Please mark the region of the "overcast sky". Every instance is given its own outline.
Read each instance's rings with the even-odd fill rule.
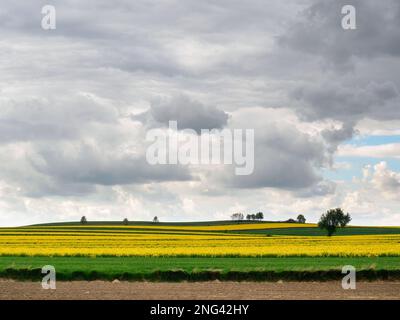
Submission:
[[[396,0],[325,0],[216,0],[134,0],[51,0],[45,1],[1,0],[0,18],[0,225],[23,225],[42,222],[78,220],[83,214],[90,220],[150,220],[156,215],[163,221],[228,219],[233,212],[251,213],[264,212],[266,220],[284,220],[303,213],[309,222],[315,222],[326,209],[341,206],[353,216],[353,225],[400,225],[400,2]],[[230,166],[150,166],[146,161],[146,132],[152,128],[163,127],[171,120],[178,120],[183,127],[199,131],[203,128],[249,128],[255,130],[255,170],[251,176],[233,176]],[[55,5],[58,22],[54,31],[41,29],[42,7],[47,4]],[[343,30],[341,9],[346,3],[356,7],[357,30]]]

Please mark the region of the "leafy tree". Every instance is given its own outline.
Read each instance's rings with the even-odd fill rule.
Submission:
[[[87,220],[85,216],[82,216],[80,222],[82,224],[87,224]]]
[[[252,214],[250,215],[252,220],[255,220],[256,219],[256,215],[254,214]]]
[[[263,220],[264,218],[264,216],[262,212],[258,212],[257,214],[256,212],[255,219],[259,220]]]
[[[124,226],[125,225],[128,225],[129,223],[128,219],[126,217],[123,221]]]
[[[305,223],[306,222],[306,218],[303,216],[305,215],[299,214],[297,218],[297,221],[300,223]]]
[[[244,219],[244,214],[242,213],[235,213],[231,215],[231,219],[234,220],[240,221]]]
[[[251,220],[252,219],[252,215],[248,214],[247,213],[246,218],[247,220]]]
[[[335,208],[337,209],[332,209],[328,210],[325,214],[322,215],[318,224],[319,228],[327,230],[328,236],[332,236],[336,231],[337,227],[345,227],[351,220],[351,218],[349,214],[344,214],[343,210],[340,208]]]
[[[158,223],[159,221],[158,217],[156,215],[153,219],[153,223]]]

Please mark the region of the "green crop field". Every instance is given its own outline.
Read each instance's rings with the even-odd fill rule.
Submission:
[[[301,228],[280,228],[268,229],[252,230],[236,231],[239,233],[252,233],[256,234],[277,235],[287,235],[310,236],[326,236],[326,231],[320,229],[315,227],[303,227]],[[400,234],[400,228],[380,227],[349,227],[345,228],[339,228],[334,236],[362,235],[397,234]]]
[[[11,278],[38,280],[42,277],[41,268],[46,265],[51,265],[56,268],[58,280],[71,280],[75,279],[90,280],[100,279],[109,280],[116,279],[139,280],[208,280],[212,279],[229,280],[269,280],[284,279],[317,280],[332,279],[341,277],[341,268],[345,265],[352,265],[357,269],[362,278],[399,278],[400,257],[376,257],[372,258],[364,257],[351,258],[329,257],[319,258],[297,257],[273,258],[221,258],[161,257],[98,257],[94,258],[84,257],[4,257],[0,259],[0,276]]]

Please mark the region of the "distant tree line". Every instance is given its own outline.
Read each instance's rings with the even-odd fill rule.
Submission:
[[[264,219],[264,216],[262,212],[259,212],[255,214],[247,214],[246,217],[247,220],[257,220],[259,221]]]
[[[262,212],[259,212],[255,214],[247,214],[246,216],[246,220],[257,220],[259,221],[264,219],[264,216]],[[235,213],[231,215],[231,219],[235,221],[243,221],[245,217],[243,213]]]
[[[255,214],[248,214],[246,215],[246,220],[251,221],[260,221],[264,220],[264,215],[262,212],[258,212]],[[294,223],[306,223],[306,217],[305,219],[304,215],[301,214],[299,215],[298,215],[297,219],[289,219],[283,222]],[[231,215],[231,219],[235,221],[243,221],[245,218],[244,214],[242,213],[235,213]]]
[[[337,208],[329,210],[321,216],[317,226],[322,230],[326,230],[328,236],[332,236],[336,232],[338,228],[344,228],[351,220],[350,213],[345,214],[341,208]],[[258,212],[255,214],[246,214],[246,221],[261,221],[264,219],[264,215],[262,212]],[[283,222],[292,223],[306,223],[306,219],[303,214],[299,214],[296,219],[289,219]],[[239,212],[231,215],[231,219],[238,222],[243,221],[245,217],[244,214]],[[80,224],[84,225],[88,223],[86,216],[82,216],[80,220]],[[151,222],[155,223],[159,223],[159,219],[156,215]],[[128,225],[130,223],[126,217],[122,222],[124,225]]]

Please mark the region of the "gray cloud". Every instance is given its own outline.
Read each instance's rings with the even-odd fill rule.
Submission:
[[[32,164],[39,172],[63,181],[90,183],[90,184],[113,185],[121,184],[144,183],[153,181],[184,180],[188,180],[192,178],[186,169],[179,166],[152,166],[147,163],[145,157],[137,157],[121,155],[112,150],[101,150],[101,146],[95,146],[82,143],[59,144],[57,147],[43,147],[37,151],[37,158],[33,160]]]
[[[328,153],[331,155],[330,160],[331,167],[333,164],[333,154],[337,151],[340,144],[347,140],[350,140],[358,132],[354,128],[354,123],[349,122],[345,122],[341,128],[335,129],[337,128],[326,129],[321,132],[321,136],[324,138],[328,145]]]
[[[96,102],[94,98],[90,96],[76,94],[69,97],[30,98],[26,99],[17,97],[10,99],[4,99],[1,104],[0,121],[0,141],[7,142],[43,140],[52,140],[77,139],[94,124],[102,124],[115,125],[118,118],[117,110],[113,107],[108,105],[106,106]]]
[[[332,167],[337,146],[357,134],[356,127],[361,119],[372,119],[385,129],[385,121],[400,119],[400,59],[400,13],[398,1],[353,0],[357,10],[357,31],[343,31],[340,26],[342,1],[316,0],[283,1],[279,0],[164,1],[92,0],[85,1],[67,0],[54,3],[57,10],[57,30],[45,31],[40,28],[40,8],[49,1],[27,1],[3,0],[0,12],[1,59],[0,84],[0,220],[9,212],[31,210],[43,211],[50,197],[54,204],[50,211],[65,210],[63,200],[80,208],[93,207],[95,211],[106,203],[107,208],[114,207],[113,189],[118,185],[127,200],[116,211],[133,203],[141,210],[185,211],[178,204],[201,202],[204,212],[225,214],[228,195],[247,208],[256,208],[254,203],[246,203],[244,193],[258,198],[257,207],[265,201],[265,188],[273,188],[276,194],[291,194],[295,198],[331,195],[342,187],[324,177],[324,168]],[[222,177],[214,170],[199,168],[172,166],[150,166],[144,161],[146,129],[166,126],[169,120],[178,120],[179,129],[191,128],[195,130],[229,127],[257,129],[255,174],[248,177],[236,177],[226,168]],[[204,178],[201,190],[195,188],[197,175]],[[31,197],[39,209],[28,209]],[[253,116],[252,110],[256,108],[266,111]],[[164,191],[164,185],[169,182],[170,191]],[[180,181],[181,189],[176,187],[175,181]],[[282,201],[278,195],[273,200]]]
[[[214,106],[207,106],[199,102],[190,99],[186,96],[181,95],[173,98],[167,101],[159,101],[152,104],[149,110],[138,115],[132,116],[132,119],[141,121],[147,124],[151,127],[158,126],[168,126],[168,121],[177,121],[178,130],[188,129],[192,129],[199,133],[201,132],[201,129],[221,129],[226,125],[229,117],[227,113]]]
[[[381,1],[378,6],[375,0],[355,0],[350,3],[356,8],[357,29],[351,31],[343,30],[341,26],[341,8],[350,2],[342,0],[337,1],[319,0],[314,2],[311,6],[304,10],[297,23],[293,24],[287,33],[280,37],[281,45],[289,47],[294,50],[321,57],[326,61],[340,66],[347,65],[350,59],[357,58],[373,58],[385,55],[400,56],[400,35],[398,31],[400,27],[400,3],[395,0],[389,0]]]
[[[297,190],[296,189],[295,195],[298,197],[307,198],[319,196],[323,196],[330,195],[334,194],[337,188],[337,184],[335,182],[326,180],[322,180],[315,184],[310,187]]]
[[[259,117],[261,119],[269,113],[257,113],[252,115],[249,120],[255,127],[255,163],[253,175],[245,176],[236,176],[229,170],[223,178],[227,184],[237,188],[264,188],[266,187],[284,189],[293,191],[298,190],[312,189],[322,181],[322,177],[319,169],[328,164],[330,155],[325,147],[322,139],[302,132],[292,126],[286,121],[276,122],[274,118],[257,122],[257,120],[252,121],[251,119]]]
[[[327,83],[315,85],[309,84],[298,88],[291,93],[291,97],[298,103],[292,103],[299,115],[306,120],[331,119],[335,119],[344,122],[350,122],[354,123],[364,118],[387,120],[400,117],[400,111],[398,107],[400,100],[399,92],[395,84],[391,82],[378,83],[370,82],[364,87],[350,87],[332,83]]]
[[[400,20],[400,5],[397,1],[389,0],[380,2],[378,9],[375,1],[354,1],[350,4],[356,7],[357,30],[343,30],[341,26],[341,7],[350,3],[343,1],[337,1],[313,0],[310,5],[301,11],[296,22],[289,24],[287,29],[278,37],[279,50],[294,52],[302,57],[298,60],[304,65],[303,71],[309,74],[288,90],[289,106],[293,108],[304,121],[314,121],[324,119],[333,119],[343,122],[350,131],[361,119],[374,119],[382,121],[400,118],[400,110],[398,106],[400,102],[399,90],[400,80],[398,71],[391,72],[400,68],[398,56],[400,55],[400,36],[398,32]]]

